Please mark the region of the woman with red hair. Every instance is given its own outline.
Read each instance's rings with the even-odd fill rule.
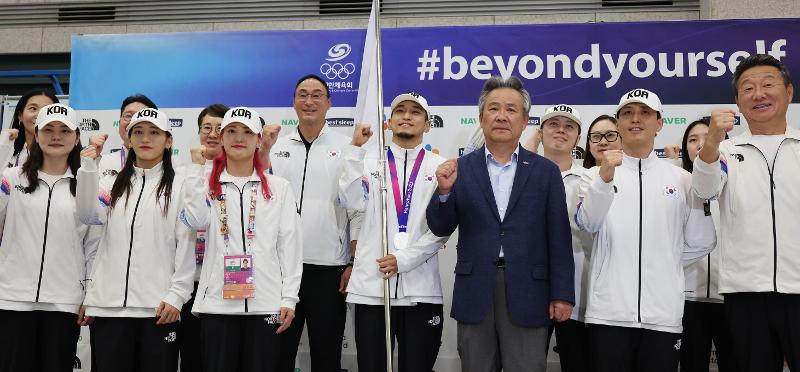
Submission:
[[[261,141],[262,128],[258,114],[247,107],[235,107],[226,112],[221,125],[222,152],[214,159],[207,189],[198,178],[205,163],[204,146],[192,150],[192,173],[194,187],[186,196],[192,200],[184,211],[185,221],[194,229],[208,230],[205,254],[196,298],[192,311],[200,315],[203,371],[278,371],[279,335],[291,325],[298,296],[302,267],[299,221],[293,193],[287,180],[267,174],[258,152]]]

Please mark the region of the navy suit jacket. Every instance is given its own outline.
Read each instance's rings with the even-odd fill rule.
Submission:
[[[459,322],[478,323],[483,320],[492,304],[497,259],[502,245],[505,259],[505,279],[507,302],[513,324],[522,327],[540,327],[549,325],[549,303],[553,300],[563,300],[574,304],[574,266],[571,244],[571,235],[564,186],[559,169],[554,163],[523,148],[519,150],[517,167],[505,217],[501,222],[491,186],[484,147],[466,155],[458,160],[457,178],[446,202],[440,202],[438,192],[434,194],[426,210],[428,226],[436,236],[450,235],[459,226],[454,289],[451,316]]]

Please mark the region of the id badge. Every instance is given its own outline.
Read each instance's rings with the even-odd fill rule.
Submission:
[[[196,264],[201,266],[203,262],[207,235],[206,230],[195,230],[196,236],[195,248]]]
[[[226,255],[224,258],[224,274],[223,299],[246,299],[255,297],[254,268],[253,255]]]

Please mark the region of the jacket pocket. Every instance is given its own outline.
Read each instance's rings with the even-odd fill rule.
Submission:
[[[459,261],[456,264],[454,272],[458,275],[469,275],[472,273],[473,267],[472,263],[470,262]]]
[[[206,284],[206,287],[203,293],[203,300],[208,298],[217,300],[221,299],[222,295],[222,287],[218,285],[217,272],[224,270],[224,266],[220,267],[216,265],[209,261],[211,271],[208,275],[209,278]],[[209,260],[211,257],[205,255],[205,260]]]

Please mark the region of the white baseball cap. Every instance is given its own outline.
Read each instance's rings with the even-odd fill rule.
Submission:
[[[150,108],[145,108],[134,114],[127,129],[129,135],[134,127],[138,124],[143,123],[150,123],[154,125],[158,128],[166,132],[171,132],[171,126],[167,114],[163,111]]]
[[[547,120],[554,117],[561,116],[568,118],[572,120],[580,126],[582,125],[580,114],[577,109],[571,106],[564,104],[560,104],[548,107],[547,106],[543,116],[539,119],[542,124]]]
[[[57,103],[42,107],[38,113],[35,125],[36,125],[37,129],[41,129],[53,122],[61,122],[73,131],[78,127],[78,119],[77,114],[74,109],[66,105]]]
[[[621,98],[616,110],[617,114],[621,108],[630,103],[638,102],[643,104],[658,112],[663,114],[662,104],[658,95],[650,91],[639,88],[630,91],[624,94]]]
[[[222,121],[220,130],[222,130],[228,125],[234,123],[240,123],[248,127],[253,132],[257,134],[262,134],[262,127],[260,117],[256,111],[246,107],[232,107],[225,114]]]
[[[396,107],[401,103],[405,101],[411,101],[416,103],[420,105],[426,113],[430,116],[430,112],[427,100],[419,94],[414,92],[409,92],[401,94],[394,98],[391,104],[390,112],[393,112]]]

